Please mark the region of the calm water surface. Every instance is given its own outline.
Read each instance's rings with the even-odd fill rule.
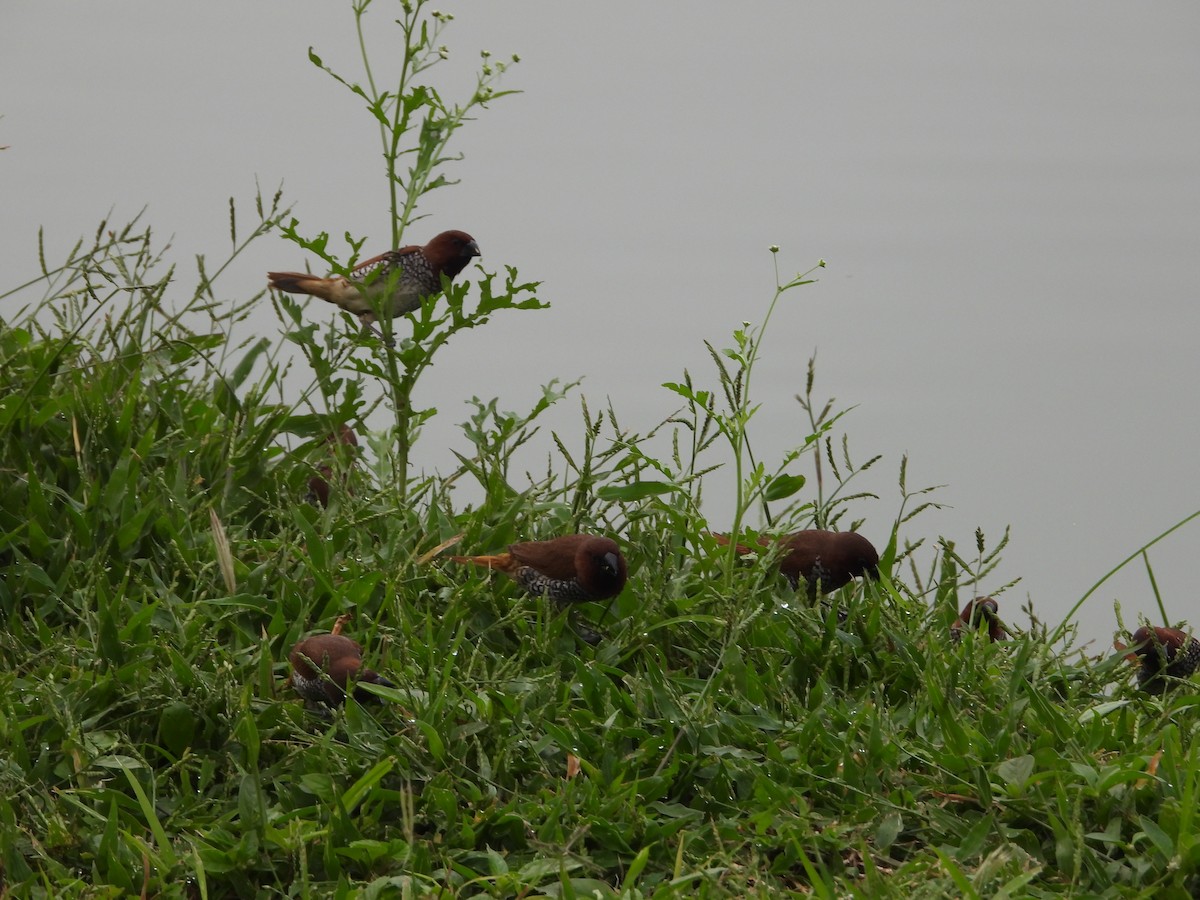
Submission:
[[[1195,261],[1200,253],[1200,8],[1187,3],[1139,7],[1019,3],[990,7],[761,3],[735,13],[727,4],[571,5],[546,2],[446,4],[458,17],[444,37],[453,54],[439,73],[447,97],[467,89],[479,49],[523,55],[505,84],[526,92],[500,101],[461,137],[460,185],[431,196],[413,239],[453,226],[479,238],[487,267],[543,281],[551,312],[507,316],[451,345],[421,400],[443,410],[422,437],[420,464],[449,469],[464,397],[501,395],[504,408],[529,408],[549,378],[582,376],[593,409],[608,397],[630,427],[643,431],[673,411],[675,399],[658,385],[684,372],[714,384],[703,339],[722,345],[737,325],[762,318],[774,284],[772,243],[785,277],[827,259],[818,284],[791,293],[777,312],[754,387],[763,406],[753,426],[759,455],[772,460],[808,431],[796,401],[811,354],[818,352],[818,391],[856,409],[842,421],[857,459],[885,456],[861,484],[881,497],[855,508],[866,535],[881,542],[900,507],[895,473],[907,453],[910,487],[937,484],[944,509],[924,514],[905,531],[910,538],[946,536],[969,549],[980,526],[994,543],[1011,524],[1011,548],[981,593],[1022,578],[1000,601],[1018,627],[1028,620],[1015,609],[1031,598],[1040,617],[1056,622],[1093,582],[1142,543],[1200,507],[1193,448],[1198,444]],[[373,235],[378,250],[388,230],[376,135],[358,103],[306,61],[308,45],[353,76],[354,42],[348,10],[323,2],[212,3],[184,9],[131,0],[98,8],[32,0],[8,4],[0,34],[0,83],[23,86],[0,102],[1,270],[8,286],[35,274],[37,226],[60,254],[111,209],[126,219],[141,208],[184,266],[199,252],[218,258],[227,244],[227,196],[249,211],[256,175],[269,193],[281,181],[308,229]],[[1112,579],[1085,607],[1080,630],[1102,648],[1112,638],[1115,599],[1129,622],[1157,614],[1144,566]],[[1150,554],[1170,617],[1200,622],[1192,576],[1200,525],[1188,526]],[[303,253],[267,238],[234,263],[222,286],[231,299],[260,290],[266,269],[300,267]],[[714,479],[705,512],[716,526],[730,517],[730,486]],[[550,423],[567,437],[578,432],[576,403],[568,400]],[[390,18],[381,11],[373,38],[384,48]],[[256,330],[278,329],[266,308]]]

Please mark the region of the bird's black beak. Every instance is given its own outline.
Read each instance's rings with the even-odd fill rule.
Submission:
[[[473,257],[482,255],[479,247],[476,241],[472,240],[467,244],[465,249],[467,250],[469,256]]]
[[[609,552],[603,558],[603,560],[608,569],[611,573],[616,574],[619,570],[618,560],[615,553]]]

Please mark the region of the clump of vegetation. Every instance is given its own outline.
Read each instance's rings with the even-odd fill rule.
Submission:
[[[845,588],[826,606],[790,591],[769,551],[748,564],[709,531],[857,526],[868,495],[853,492],[857,474],[880,460],[855,463],[837,411],[816,395],[813,365],[801,398],[811,429],[803,444],[773,463],[753,454],[753,371],[775,302],[810,279],[784,278],[760,325],[738,327],[729,347],[708,346],[712,376],[682,375],[663,395],[682,406],[646,435],[624,428],[616,410],[581,405],[581,450],[554,437],[553,463],[537,478],[514,472],[514,452],[539,437],[539,416],[576,386],[552,381],[531,410],[505,413],[498,398],[475,402],[452,473],[415,476],[407,459],[430,411],[411,407],[414,384],[458,331],[545,305],[516,271],[467,277],[418,312],[383,327],[398,343],[305,318],[290,298],[275,296],[283,338],[241,337],[258,295],[231,304],[215,299],[224,266],[201,262],[190,293],[163,260],[149,228],[137,223],[99,230],[18,292],[43,294],[0,328],[0,842],[0,884],[15,896],[657,896],[1194,896],[1200,888],[1195,813],[1200,780],[1194,692],[1139,695],[1123,654],[1093,660],[1051,642],[1042,623],[1004,643],[951,623],[1000,560],[980,533],[970,560],[947,540],[932,548],[905,542],[905,525],[934,502],[899,471],[900,505],[891,523],[864,523],[880,540],[882,580]],[[447,142],[470,111],[495,98],[500,66],[486,57],[474,97],[452,106],[417,78],[437,61],[444,23],[415,0],[401,4],[402,71],[392,91],[354,84],[381,130],[398,244],[426,191],[446,183]],[[481,551],[575,530],[618,535],[630,566],[630,584],[611,604],[580,610],[606,637],[595,649],[582,643],[552,605],[528,600],[503,580],[440,566],[436,553],[452,544]],[[347,614],[368,662],[397,687],[370,686],[384,706],[347,703],[326,716],[310,713],[284,682],[291,646]],[[279,198],[256,198],[253,230],[241,239],[231,203],[231,258],[264,233],[279,229],[343,272],[354,262],[334,259],[324,235],[306,239]],[[736,485],[735,521],[706,523],[701,494],[718,469]],[[314,378],[298,396],[282,389],[287,346],[298,347]],[[345,424],[369,438],[361,456],[335,437]],[[451,491],[463,479],[478,484],[480,500],[464,506]],[[316,476],[328,484],[328,507],[304,500]],[[388,411],[383,429],[363,427],[379,408]],[[370,0],[353,7],[360,29]]]

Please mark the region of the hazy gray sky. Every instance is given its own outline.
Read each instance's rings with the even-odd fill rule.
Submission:
[[[461,184],[431,196],[410,239],[461,227],[479,239],[487,269],[511,265],[543,287],[552,311],[503,316],[450,346],[422,400],[443,411],[424,435],[419,462],[436,467],[466,414],[463,398],[500,394],[503,408],[526,409],[549,378],[581,376],[593,407],[608,396],[629,425],[643,431],[675,409],[662,381],[713,377],[702,339],[722,345],[741,319],[759,320],[773,292],[772,243],[785,276],[827,259],[818,284],[791,293],[775,320],[755,386],[764,407],[754,425],[762,455],[772,458],[807,432],[793,396],[802,386],[808,356],[818,350],[818,391],[856,409],[843,421],[858,459],[884,454],[868,483],[882,498],[859,506],[868,537],[882,542],[898,509],[897,466],[909,454],[909,485],[947,484],[935,497],[954,508],[922,516],[908,535],[946,535],[968,550],[978,525],[995,541],[1009,524],[1014,534],[1004,564],[982,591],[1024,576],[1000,601],[1008,619],[1027,595],[1052,622],[1125,554],[1200,506],[1193,460],[1198,435],[1195,261],[1200,255],[1200,8],[1193,3],[1118,6],[1089,3],[565,3],[561,2],[445,3],[457,18],[445,36],[452,58],[431,77],[448,96],[464,96],[482,49],[523,57],[503,84],[525,93],[495,102],[459,139]],[[387,249],[387,200],[376,131],[357,101],[306,60],[309,45],[351,78],[359,75],[349,3],[309,0],[167,4],[138,0],[98,4],[8,0],[0,19],[0,230],[0,268],[6,288],[36,274],[36,228],[45,226],[52,259],[114,207],[117,222],[141,209],[181,262],[226,250],[228,196],[250,211],[256,176],[269,194],[280,181],[308,230],[373,235],[367,251]],[[1200,622],[1192,572],[1200,525],[1189,525],[1150,555],[1171,616]],[[1104,587],[1083,611],[1084,632],[1106,644],[1119,598],[1128,621],[1156,611],[1144,569],[1136,566]],[[230,299],[259,291],[267,268],[302,268],[305,255],[281,239],[265,238],[240,259],[220,286]],[[375,0],[377,65],[396,34],[388,0]],[[712,484],[707,511],[715,526],[728,514],[728,491]],[[577,402],[567,402],[554,427],[576,433]],[[313,302],[311,312],[332,324],[335,311]]]

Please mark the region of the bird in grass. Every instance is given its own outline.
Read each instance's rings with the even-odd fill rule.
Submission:
[[[512,578],[529,594],[547,597],[561,607],[574,603],[603,600],[618,596],[624,588],[628,574],[627,563],[617,543],[609,537],[584,534],[573,534],[550,539],[510,544],[507,552],[491,555],[449,557],[453,562],[470,564],[502,572]],[[581,638],[590,644],[598,643],[601,635],[579,623],[575,623]]]
[[[960,641],[963,630],[974,629],[981,631],[985,630],[992,641],[1000,641],[1008,637],[1008,632],[999,619],[997,601],[990,597],[976,597],[965,605],[956,620],[951,626],[951,637],[955,642]]]
[[[308,707],[337,706],[344,702],[348,683],[371,683],[391,687],[396,685],[372,670],[362,666],[362,648],[358,643],[340,633],[342,625],[349,617],[340,617],[332,632],[313,635],[298,642],[289,655],[291,670],[290,680],[293,687],[305,700]],[[354,696],[357,701],[378,701],[379,697],[356,686]]]
[[[376,309],[393,318],[418,309],[423,299],[442,291],[441,275],[451,280],[481,253],[478,244],[470,235],[456,229],[439,233],[424,246],[410,245],[375,256],[355,266],[349,276],[336,275],[328,278],[297,272],[268,272],[269,286],[279,291],[316,296],[358,316],[366,327],[376,321]]]
[[[573,534],[545,540],[516,543],[509,546],[507,552],[491,555],[449,557],[453,562],[470,564],[502,572],[508,575],[530,594],[547,597],[561,604],[608,599],[619,595],[627,580],[627,564],[617,544],[611,538],[585,534]]]
[[[803,581],[807,584],[810,600],[815,600],[818,593],[826,593],[841,588],[858,576],[865,576],[873,580],[879,578],[879,556],[873,545],[863,536],[855,532],[836,532],[824,530],[804,530],[777,538],[763,535],[757,539],[758,545],[767,549],[779,543],[783,549],[777,565],[794,590]],[[730,538],[726,535],[713,533],[718,544],[729,546]],[[741,556],[755,551],[739,543],[735,551]]]
[[[325,440],[327,453],[332,458],[330,462],[321,464],[317,469],[318,473],[310,478],[308,482],[309,491],[306,498],[310,502],[318,502],[322,508],[328,508],[331,492],[330,480],[333,476],[334,465],[346,469],[353,465],[353,461],[357,452],[358,440],[355,433],[349,426],[342,424],[337,435],[328,435]],[[343,487],[346,485],[348,472],[344,471],[339,481]],[[349,457],[349,466],[338,465],[339,460]]]
[[[1149,694],[1162,694],[1169,685],[1167,678],[1187,679],[1200,667],[1200,642],[1181,630],[1163,627],[1141,626],[1133,633],[1131,649],[1140,662],[1138,677],[1139,685]]]

